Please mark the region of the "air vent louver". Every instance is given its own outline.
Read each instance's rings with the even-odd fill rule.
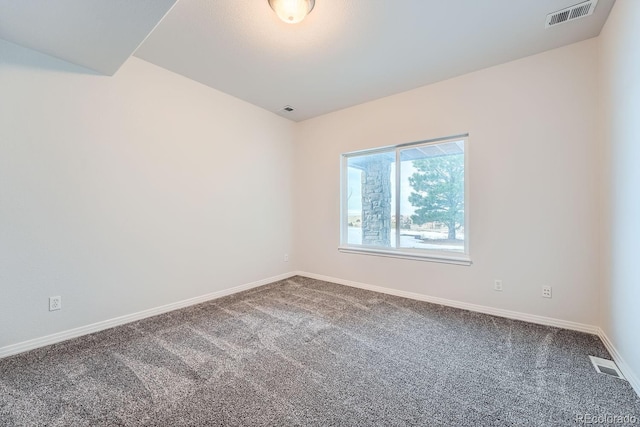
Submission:
[[[598,0],[590,0],[552,13],[547,15],[545,27],[547,28],[591,15],[594,11],[597,4]]]
[[[591,362],[595,369],[598,373],[605,374],[617,378],[621,379],[626,380],[626,379],[618,367],[613,361],[592,356],[589,356]]]

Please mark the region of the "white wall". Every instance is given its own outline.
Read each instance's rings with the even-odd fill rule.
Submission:
[[[0,40],[0,347],[269,277],[291,270],[281,257],[291,249],[291,175],[293,123],[254,106],[132,57],[114,77],[105,77]],[[62,295],[63,310],[48,313],[48,296]]]
[[[637,126],[632,116],[638,112],[637,79],[638,58],[631,20],[637,20],[638,6],[619,1],[601,39],[586,41],[295,124],[256,107],[132,57],[114,78],[105,77],[0,40],[0,326],[0,347],[284,273],[298,270],[433,296],[593,325],[602,323],[598,313],[599,299],[603,300],[602,324],[638,372],[638,346],[629,338],[640,322],[629,301],[638,300],[638,270],[631,259],[639,199],[630,195],[637,181]],[[344,152],[462,133],[470,132],[470,227],[472,267],[339,253],[339,155]],[[613,240],[602,239],[601,197],[603,161],[609,151],[600,144],[598,49],[600,41],[606,66],[602,72],[606,105],[613,113],[605,134],[611,143],[615,190],[612,194]],[[63,295],[63,311],[47,312],[49,295]],[[554,286],[553,300],[540,298],[542,284]],[[608,244],[613,245],[614,263],[601,266]],[[491,290],[495,278],[505,281],[502,294]],[[292,263],[282,263],[284,252],[292,253]],[[612,276],[600,293],[598,281]]]
[[[583,42],[350,108],[300,123],[296,131],[295,162],[295,251],[302,271],[432,296],[594,325],[598,323],[599,227],[599,170],[597,40],[591,39]],[[343,152],[459,134],[469,132],[470,228],[472,267],[339,253],[339,156]],[[553,299],[542,299],[541,285],[553,285]],[[494,279],[503,279],[505,290],[501,293],[492,290]]]
[[[613,343],[624,361],[635,374],[636,388],[640,383],[640,309],[640,134],[640,3],[636,0],[617,0],[600,37],[602,72],[602,110],[604,121],[605,158],[609,159],[608,174],[605,178],[604,187],[605,198],[603,206],[608,208],[604,218],[604,234],[607,238],[604,243],[602,257],[605,262],[602,296],[602,328]]]

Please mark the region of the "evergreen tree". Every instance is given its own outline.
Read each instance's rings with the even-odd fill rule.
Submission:
[[[430,222],[439,222],[445,224],[448,228],[448,239],[456,240],[456,231],[464,222],[464,154],[459,154],[425,158],[413,161],[413,166],[418,170],[408,179],[414,191],[409,197],[410,203],[417,208],[412,218],[413,222],[420,225]]]

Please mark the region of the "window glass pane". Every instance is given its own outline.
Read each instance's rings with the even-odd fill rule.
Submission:
[[[400,151],[400,247],[445,251],[465,252],[464,238],[464,140],[412,147]]]
[[[345,189],[347,202],[347,243],[351,245],[360,245],[382,247],[395,247],[395,232],[392,223],[392,219],[395,203],[395,151],[347,157],[347,184]]]

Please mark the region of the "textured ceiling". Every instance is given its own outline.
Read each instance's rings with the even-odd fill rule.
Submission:
[[[177,0],[0,0],[0,38],[102,73],[112,76],[131,55],[174,4]]]
[[[554,48],[597,36],[606,20],[614,0],[600,0],[594,15],[545,30],[545,18],[548,13],[576,4],[581,0],[318,0],[312,13],[300,24],[290,25],[280,21],[265,0],[180,0],[134,55],[274,112],[289,104],[297,109],[292,113],[279,113],[294,120],[301,120]]]

